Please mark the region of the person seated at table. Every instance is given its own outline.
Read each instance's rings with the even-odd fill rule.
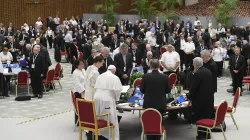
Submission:
[[[9,50],[8,46],[4,45],[6,46],[3,46],[2,50],[3,50],[0,54],[0,59],[3,64],[6,64],[8,60],[9,61],[11,62],[13,59],[13,58],[11,54],[8,50]]]

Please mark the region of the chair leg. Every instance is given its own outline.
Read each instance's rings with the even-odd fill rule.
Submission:
[[[16,98],[17,96],[17,84],[16,86]]]
[[[60,80],[58,80],[59,85],[62,91],[62,86],[60,82]]]
[[[54,92],[55,94],[55,83],[53,81],[52,84]]]
[[[29,85],[27,85],[28,91],[28,96],[29,94]]]
[[[236,126],[236,127],[238,131],[238,127],[236,122],[232,113],[230,113],[230,114],[235,126]]]
[[[77,127],[77,125],[79,121],[78,119],[75,125],[74,131],[74,133]]]
[[[195,134],[196,132],[194,140],[196,140],[196,138],[198,135],[198,127],[196,127],[196,131]]]
[[[45,92],[45,94],[47,94],[45,84],[43,84]]]
[[[212,140],[214,140],[211,129],[208,129],[211,136]]]
[[[134,115],[134,111],[133,109],[133,113]]]
[[[112,140],[115,140],[115,136],[114,127],[112,127]]]
[[[144,140],[144,135],[142,131],[141,136],[141,140]]]
[[[226,137],[223,129],[222,124],[220,124],[221,130],[223,133],[224,139],[226,140]]]
[[[95,133],[95,140],[98,140],[98,137],[99,135],[97,130]]]
[[[80,127],[79,132],[79,140],[82,140],[82,129]]]
[[[141,118],[141,111],[139,109],[139,118]]]

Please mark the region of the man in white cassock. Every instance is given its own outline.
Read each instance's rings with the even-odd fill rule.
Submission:
[[[98,77],[95,86],[96,91],[94,96],[94,100],[96,107],[96,112],[97,114],[101,114],[110,113],[110,120],[108,121],[114,125],[115,133],[115,140],[120,140],[119,133],[119,127],[117,115],[116,106],[116,101],[119,101],[121,92],[122,90],[122,85],[119,78],[115,75],[116,69],[117,68],[113,65],[110,65],[107,71],[99,76]],[[108,139],[111,139],[112,135],[111,130],[100,131],[100,135]],[[100,120],[106,120],[107,117],[102,117],[104,118],[97,118]]]

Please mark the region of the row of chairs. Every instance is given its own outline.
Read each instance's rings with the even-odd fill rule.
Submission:
[[[62,90],[62,86],[60,81],[63,74],[63,69],[61,65],[61,64],[58,63],[55,68],[56,69],[50,69],[47,73],[46,80],[45,78],[42,82],[44,87],[45,93],[47,93],[46,89],[46,85],[48,84],[52,84],[54,91],[55,93],[55,88],[54,81],[58,81],[60,87]],[[18,86],[27,86],[28,94],[29,96],[29,74],[25,71],[20,71],[17,75],[17,80],[15,84],[16,86],[16,96],[18,95],[17,92]]]

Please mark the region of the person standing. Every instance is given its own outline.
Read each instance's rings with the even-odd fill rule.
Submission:
[[[143,108],[147,109],[148,108],[153,108],[158,110],[161,114],[162,115],[166,110],[166,103],[167,105],[166,97],[166,93],[170,93],[171,87],[170,89],[168,78],[168,76],[159,72],[160,62],[158,59],[152,59],[150,62],[150,67],[152,71],[152,73],[150,73],[143,75],[141,83],[140,90],[144,95],[144,99]],[[147,140],[160,140],[160,136],[157,136],[147,135]]]
[[[30,55],[30,61],[29,70],[31,74],[31,83],[33,94],[32,98],[34,98],[38,97],[39,99],[43,97],[43,91],[42,78],[44,75],[44,71],[45,63],[43,55],[40,54],[40,47],[41,46],[37,45],[33,48],[33,54]]]
[[[170,75],[172,73],[178,73],[179,69],[180,61],[180,57],[178,53],[174,51],[174,47],[170,44],[171,45],[168,45],[167,51],[163,53],[161,59],[161,63],[164,69],[163,71],[165,74]]]
[[[233,97],[235,93],[237,88],[240,87],[242,90],[242,83],[244,72],[245,64],[245,60],[244,56],[240,55],[240,48],[235,48],[234,50],[235,54],[231,57],[230,57],[229,61],[229,65],[231,73],[233,85],[233,95],[232,93]],[[242,93],[239,94],[242,95]]]
[[[99,68],[99,73],[101,74],[107,71],[108,66],[113,64],[114,63],[111,57],[110,56],[110,49],[107,47],[103,47],[101,50],[101,55],[100,55],[104,60],[103,66]]]
[[[186,70],[187,68],[192,66],[192,60],[194,57],[195,46],[193,42],[192,43],[192,39],[193,38],[189,37],[187,38],[188,42],[186,42],[183,49],[184,53],[184,59]]]
[[[217,77],[221,77],[222,76],[223,64],[223,54],[224,52],[222,47],[221,49],[221,46],[216,43],[218,45],[215,45],[212,51],[213,60],[214,60],[217,66]],[[213,72],[212,74],[214,74]]]
[[[94,99],[96,107],[96,114],[102,114],[109,113],[110,115],[110,124],[111,122],[114,126],[115,132],[115,140],[120,140],[119,132],[119,128],[118,119],[116,108],[116,101],[119,101],[121,92],[122,90],[122,85],[119,78],[115,75],[116,69],[117,68],[113,65],[109,65],[106,72],[98,76],[95,86],[96,91],[94,97]],[[100,134],[101,135],[106,138],[109,139],[109,130],[105,130],[107,131],[101,131]],[[101,120],[105,118],[100,118],[100,120]]]
[[[49,26],[46,32],[46,36],[48,40],[50,50],[52,47],[54,36],[54,31],[52,30],[51,29]]]
[[[88,67],[86,71],[86,75],[85,88],[85,94],[84,98],[88,100],[93,100],[94,94],[95,94],[95,90],[94,88],[97,78],[99,75],[98,69],[103,65],[103,61],[104,62],[102,57],[100,56],[96,56],[93,61],[94,64]]]
[[[198,57],[197,57],[193,59],[194,73],[192,78],[192,82],[189,94],[190,94],[190,102],[192,102],[192,108],[194,115],[194,120],[196,121],[207,118],[212,118],[214,113],[214,105],[213,100],[214,102],[214,96],[213,79],[211,71],[204,67],[202,58]],[[206,132],[208,130],[200,128],[198,129],[201,130],[205,131],[205,132],[198,131],[198,135],[196,138],[202,140],[206,138]]]
[[[128,54],[128,45],[125,43],[123,43],[120,47],[120,53],[116,54],[114,58],[114,65],[116,66],[117,70],[116,69],[116,74],[120,79],[123,85],[128,85],[130,75],[133,67],[132,60],[132,56],[129,52]]]
[[[203,50],[201,53],[201,58],[202,58],[204,63],[204,67],[210,70],[212,74],[213,80],[213,85],[214,93],[217,92],[217,74],[218,70],[216,69],[218,69],[216,64],[213,59],[212,57],[211,59],[210,51],[208,50]]]

